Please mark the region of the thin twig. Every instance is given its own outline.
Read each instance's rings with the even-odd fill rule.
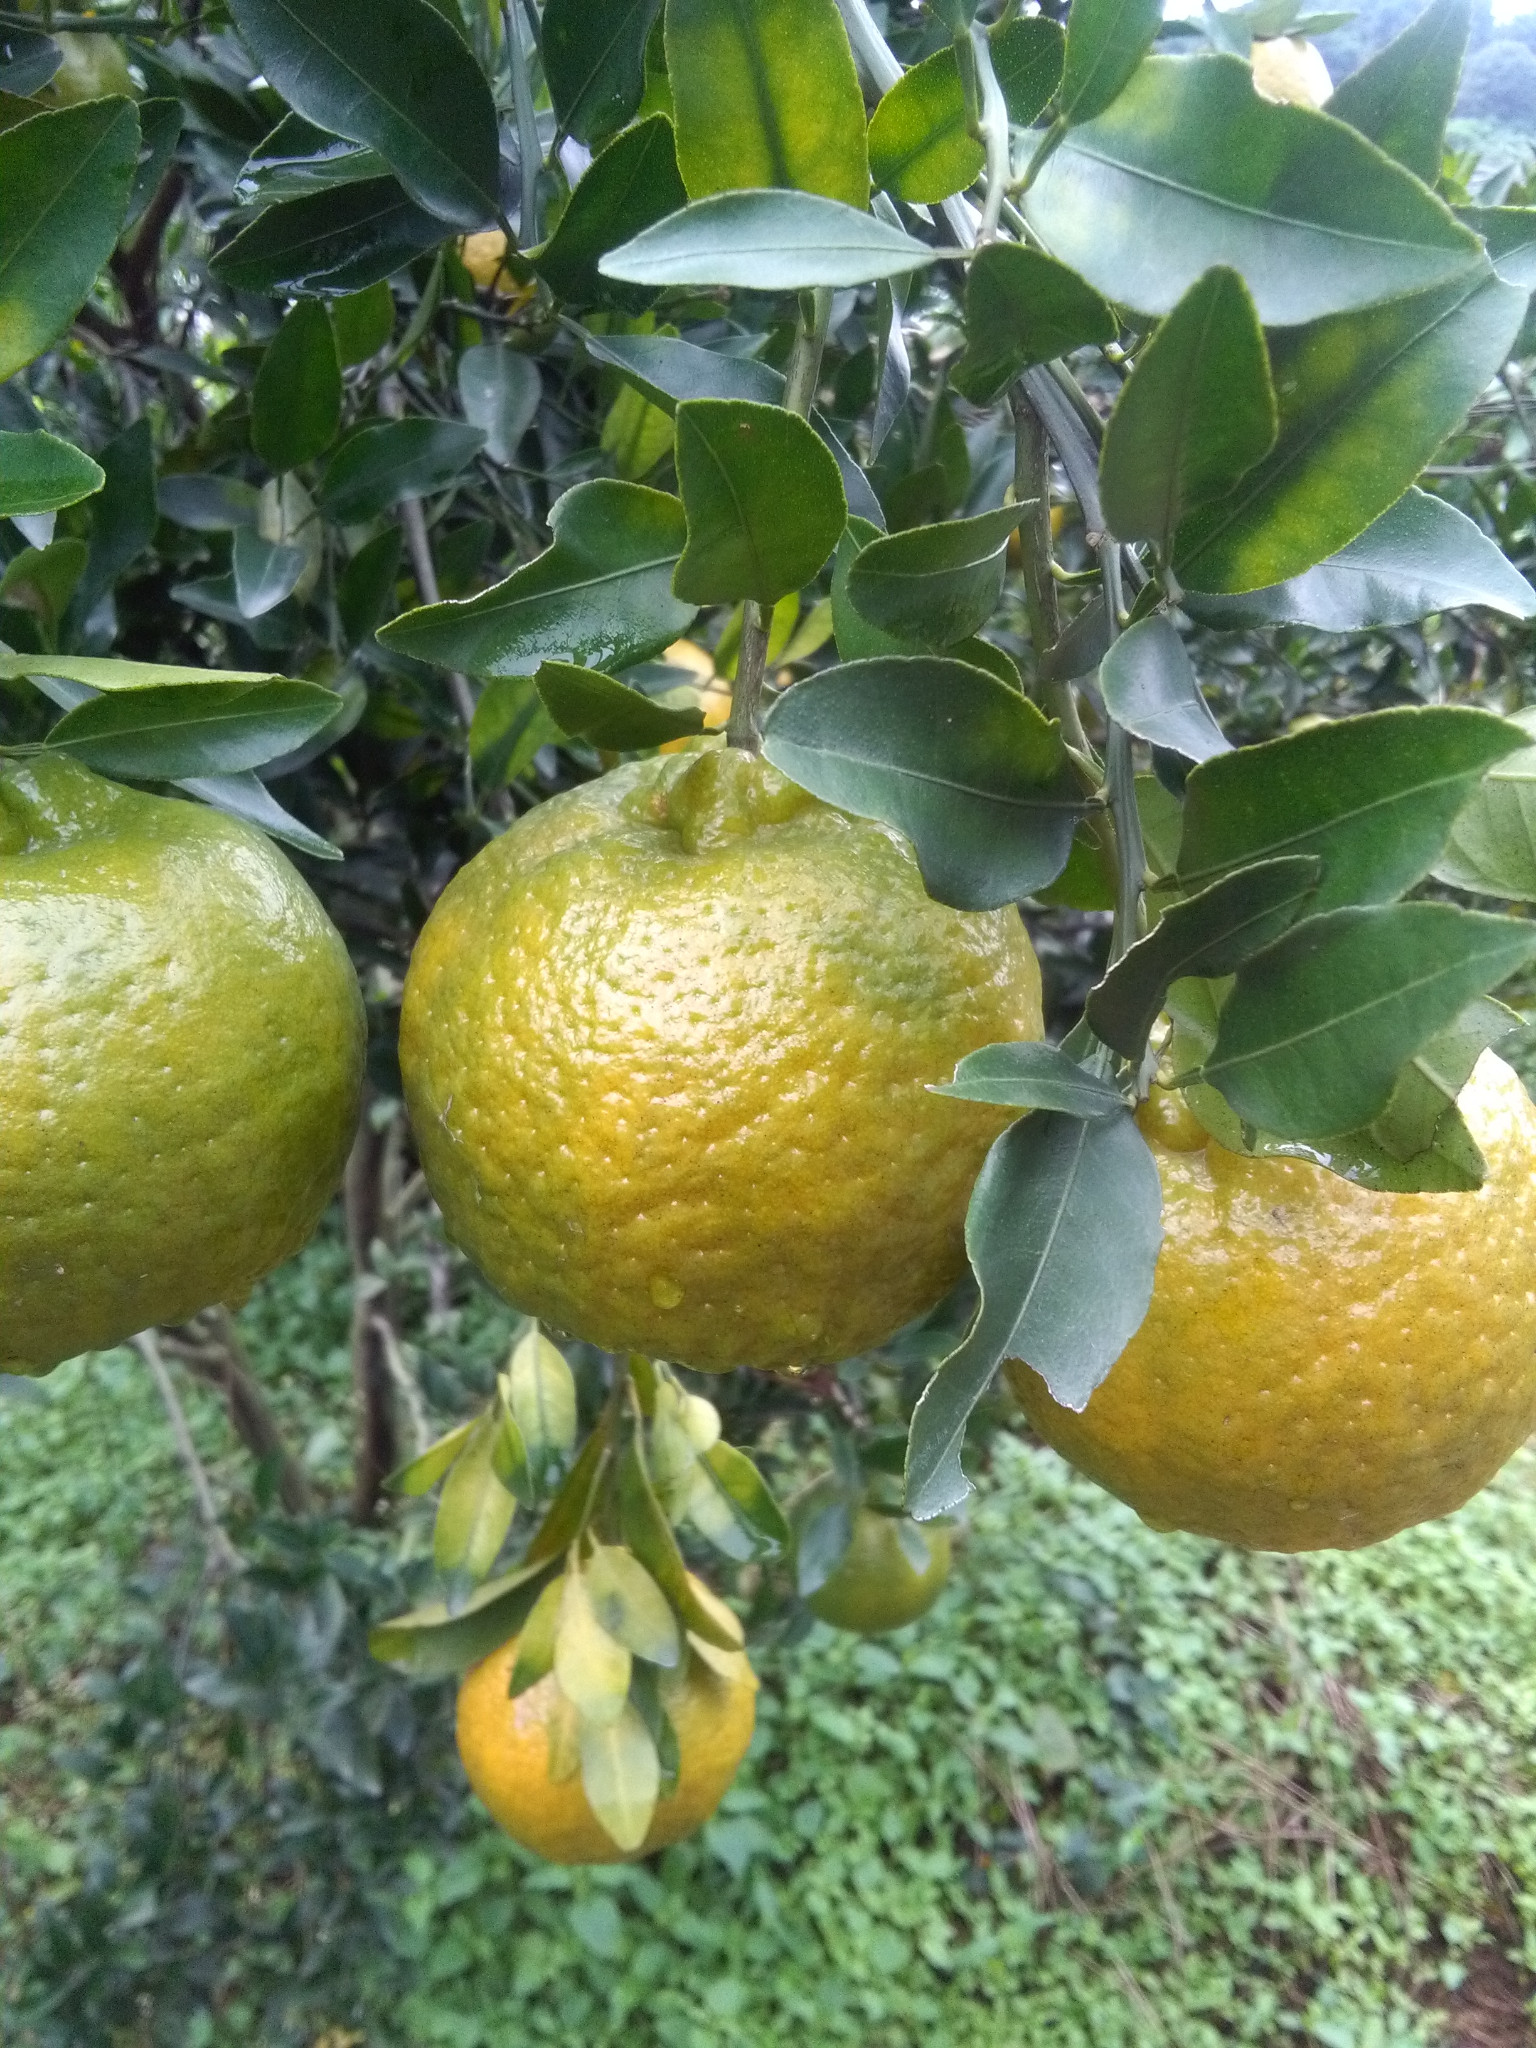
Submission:
[[[198,1513],[204,1529],[209,1571],[220,1575],[240,1572],[243,1563],[222,1525],[208,1475],[195,1446],[186,1415],[160,1351],[155,1330],[149,1329],[132,1338],[132,1343],[149,1368],[167,1413],[173,1438],[191,1484]]]

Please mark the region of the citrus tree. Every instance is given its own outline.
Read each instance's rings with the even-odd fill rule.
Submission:
[[[1536,613],[1521,334],[1536,270],[1536,211],[1442,152],[1470,20],[1466,0],[1439,0],[1334,92],[1294,0],[1164,24],[1157,0],[1075,0],[1069,15],[963,0],[875,11],[862,0],[165,0],[90,13],[0,12],[0,1360],[22,1374],[153,1327],[221,1383],[252,1448],[274,1455],[260,1400],[215,1316],[304,1238],[342,1174],[357,1284],[358,1511],[436,1488],[439,1597],[379,1627],[374,1653],[421,1675],[462,1673],[460,1749],[485,1803],[521,1840],[566,1861],[639,1853],[697,1825],[730,1780],[753,1725],[742,1621],[692,1564],[791,1557],[797,1592],[834,1624],[880,1630],[921,1614],[943,1582],[968,1424],[1001,1369],[1038,1430],[1152,1521],[1276,1550],[1371,1542],[1467,1499],[1536,1422],[1536,1112],[1495,1048],[1536,947],[1536,873],[1521,664],[1489,622]],[[419,1409],[391,1313],[390,1255],[424,1185],[453,1240],[529,1321],[484,1412],[407,1458],[398,1422]],[[737,1436],[809,1393],[839,1415],[836,1466],[783,1515]],[[910,1384],[910,1430],[878,1427],[837,1376],[878,1359]],[[368,1002],[367,1079],[355,991],[321,902],[348,939]]]

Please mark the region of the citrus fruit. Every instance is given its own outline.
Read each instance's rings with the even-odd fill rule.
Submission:
[[[1307,1160],[1238,1156],[1208,1139],[1179,1098],[1156,1098],[1140,1115],[1162,1177],[1165,1233],[1149,1316],[1080,1415],[1058,1405],[1028,1366],[1009,1364],[1008,1377],[1030,1420],[1049,1444],[1157,1527],[1185,1529],[1247,1547],[1282,1551],[1360,1547],[1457,1508],[1489,1480],[1536,1424],[1536,1111],[1510,1067],[1485,1052],[1458,1103],[1488,1163],[1486,1183],[1475,1192],[1393,1194],[1366,1190]]]
[[[36,97],[50,105],[64,106],[111,95],[137,96],[139,90],[128,68],[118,37],[110,33],[53,31],[53,38],[62,53],[62,61],[49,82]]]
[[[964,1270],[963,1224],[971,1183],[1008,1113],[927,1092],[978,1046],[1042,1033],[1038,966],[1016,911],[963,915],[928,898],[910,847],[892,831],[826,807],[749,754],[712,746],[628,765],[534,809],[457,874],[433,911],[412,958],[403,1003],[399,1057],[423,1168],[451,1235],[516,1306],[603,1349],[644,1352],[706,1370],[827,1364],[882,1340],[937,1301]]]
[[[860,1504],[854,1508],[850,1546],[822,1586],[806,1598],[811,1612],[834,1627],[870,1636],[900,1628],[928,1611],[937,1599],[949,1575],[951,1556],[950,1532],[940,1524],[924,1525]],[[798,1533],[839,1492],[838,1481],[829,1478],[814,1483],[796,1504],[791,1518]],[[920,1567],[908,1552],[907,1543],[927,1558]]]
[[[362,1004],[344,943],[297,872],[261,834],[199,804],[127,791],[60,757],[0,767],[0,1358],[6,1370],[35,1372],[159,1322],[179,1321],[214,1301],[235,1300],[307,1238],[340,1176],[357,1116],[363,1045]]]
[[[516,1638],[466,1673],[457,1703],[457,1743],[470,1785],[497,1822],[522,1845],[556,1864],[591,1864],[629,1860],[605,1831],[589,1806],[578,1774],[552,1779],[550,1721],[563,1702],[552,1672],[513,1699],[508,1688],[518,1646]],[[733,1673],[727,1677],[693,1654],[681,1675],[662,1674],[662,1699],[678,1740],[679,1766],[675,1786],[662,1794],[639,1856],[684,1839],[713,1813],[744,1757],[754,1729],[756,1682],[744,1656],[720,1659]]]

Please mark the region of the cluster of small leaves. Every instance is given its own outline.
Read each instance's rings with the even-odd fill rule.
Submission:
[[[460,1671],[515,1636],[511,1696],[549,1679],[554,1689],[548,1720],[550,1777],[557,1784],[579,1775],[589,1806],[620,1849],[633,1852],[645,1840],[658,1802],[675,1783],[680,1758],[671,1716],[693,1660],[730,1679],[750,1678],[738,1616],[687,1567],[674,1530],[685,1526],[736,1562],[775,1554],[788,1529],[752,1459],[722,1440],[719,1411],[705,1397],[687,1392],[667,1367],[637,1358],[617,1369],[605,1414],[577,1452],[577,1386],[563,1353],[534,1325],[517,1341],[487,1410],[435,1443],[396,1476],[399,1491],[419,1495],[442,1483],[434,1534],[434,1562],[445,1577],[447,1597],[379,1625],[370,1639],[375,1656],[423,1676]],[[515,1566],[495,1573],[520,1504],[541,1512]]]

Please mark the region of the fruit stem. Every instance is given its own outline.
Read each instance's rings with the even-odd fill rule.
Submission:
[[[761,750],[760,706],[764,684],[770,615],[770,608],[754,600],[745,601],[731,708],[726,734],[728,745],[756,754]],[[832,304],[832,290],[821,287],[801,294],[796,335],[786,372],[783,405],[804,419],[810,414],[818,381]]]
[[[1060,611],[1054,568],[1051,522],[1049,444],[1041,418],[1025,392],[1016,385],[1009,393],[1015,424],[1015,499],[1024,512],[1019,528],[1027,612],[1038,667],[1060,638]],[[1049,705],[1060,721],[1064,742],[1078,754],[1090,759],[1092,752],[1082,726],[1077,693],[1069,678],[1045,684]]]
[[[1135,786],[1135,769],[1132,736],[1124,727],[1110,719],[1105,726],[1106,787],[1114,827],[1116,870],[1116,903],[1109,958],[1112,966],[1140,937],[1141,904],[1145,857]],[[1119,636],[1122,601],[1119,544],[1105,534],[1098,543],[1110,645]]]

